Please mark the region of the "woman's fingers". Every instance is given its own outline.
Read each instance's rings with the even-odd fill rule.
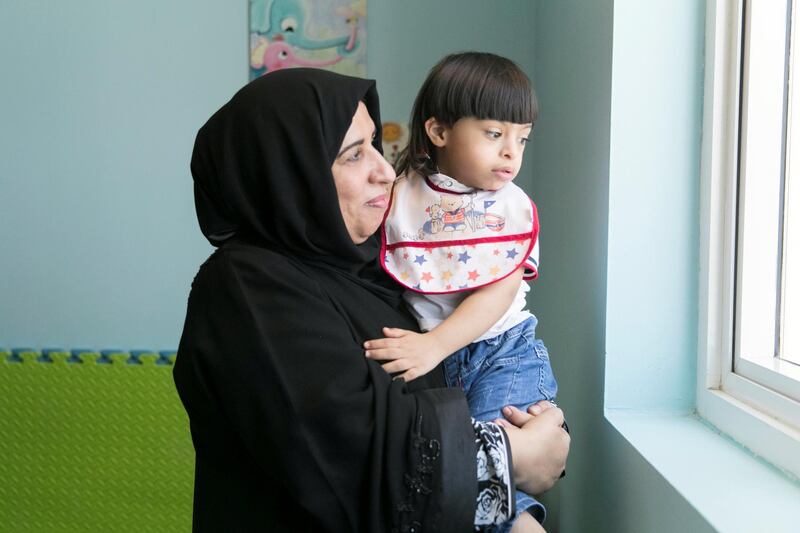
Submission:
[[[555,403],[547,400],[542,400],[528,407],[528,411],[530,414],[537,415],[541,414],[545,410],[553,407],[557,407]]]
[[[498,418],[492,421],[492,422],[501,426],[506,429],[508,429],[516,426],[514,426],[504,419],[502,418]]]
[[[539,417],[543,417],[547,412],[553,412],[545,417],[549,420],[551,416],[554,422],[560,419],[559,425],[564,423],[563,412],[551,402],[547,401],[542,401],[528,407],[528,412],[524,412],[513,406],[505,406],[502,411],[507,420],[515,426],[520,427],[530,421],[534,416]]]
[[[520,427],[534,417],[531,414],[524,412],[513,406],[507,406],[502,409],[502,413],[510,423],[518,427]]]
[[[543,419],[556,425],[560,427],[564,425],[564,416],[563,411],[559,408],[555,406],[551,406],[545,410],[540,414],[535,417],[538,419]]]

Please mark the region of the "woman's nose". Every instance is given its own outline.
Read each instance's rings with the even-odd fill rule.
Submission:
[[[396,178],[396,174],[393,168],[378,150],[373,148],[372,154],[375,159],[373,165],[373,170],[371,174],[372,177],[375,181],[383,183],[392,183]]]

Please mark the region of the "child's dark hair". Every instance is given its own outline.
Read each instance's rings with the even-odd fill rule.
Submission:
[[[505,121],[520,124],[534,123],[538,117],[538,103],[530,80],[513,61],[495,54],[478,52],[465,52],[446,56],[431,69],[417,96],[412,110],[408,145],[398,156],[396,168],[398,176],[412,170],[427,176],[437,172],[436,152],[425,131],[425,122],[432,116],[447,127],[452,127],[459,119],[467,117]]]

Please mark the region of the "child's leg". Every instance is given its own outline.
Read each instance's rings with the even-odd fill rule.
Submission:
[[[502,416],[501,409],[509,404],[524,410],[528,406],[541,400],[554,400],[557,388],[550,365],[548,353],[542,342],[535,339],[535,319],[529,319],[494,338],[473,343],[445,360],[446,374],[450,374],[447,382],[451,386],[461,386],[465,393],[472,416],[479,420],[492,420]],[[541,504],[526,494],[518,492],[516,498],[518,516],[512,523],[508,522],[497,528],[496,532],[521,531],[544,531],[532,513],[543,518],[545,510]]]
[[[511,533],[547,533],[540,523],[527,512],[523,512],[515,521],[511,530]]]
[[[471,344],[468,348],[470,352],[467,360],[463,360],[460,370],[462,377],[461,385],[467,397],[471,415],[478,420],[492,420],[501,416],[501,409],[507,405],[513,405],[524,410],[530,405],[542,400],[553,400],[557,391],[557,387],[552,371],[547,350],[542,342],[535,338],[535,319],[531,318],[492,339],[488,339]]]

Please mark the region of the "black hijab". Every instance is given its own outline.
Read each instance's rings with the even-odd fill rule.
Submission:
[[[197,136],[191,166],[194,179],[196,208],[201,229],[212,245],[218,246],[235,236],[249,240],[256,240],[277,251],[311,262],[320,262],[350,271],[357,271],[367,264],[374,264],[379,250],[379,241],[374,236],[358,246],[352,242],[342,218],[331,169],[343,139],[350,126],[359,101],[363,101],[377,128],[374,146],[382,152],[378,98],[374,81],[350,77],[315,69],[285,69],[265,75],[245,86],[202,127]]]

